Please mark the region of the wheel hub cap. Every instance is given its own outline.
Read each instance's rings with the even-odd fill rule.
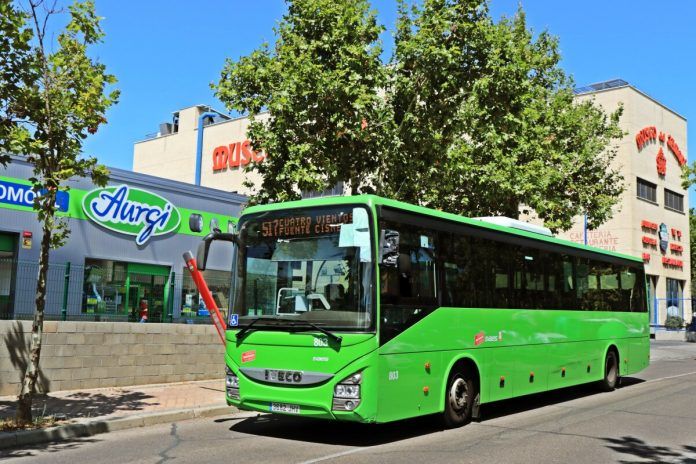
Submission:
[[[467,386],[466,382],[462,379],[458,377],[453,383],[450,389],[449,394],[449,400],[451,405],[454,410],[461,411],[465,409],[468,401],[468,397]]]

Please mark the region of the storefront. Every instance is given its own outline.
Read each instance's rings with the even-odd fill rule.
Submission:
[[[50,259],[46,316],[50,319],[65,319],[139,321],[145,312],[148,322],[195,321],[208,315],[183,263],[182,254],[189,249],[195,251],[202,237],[213,228],[228,230],[234,226],[245,197],[236,194],[112,168],[110,180],[106,188],[97,188],[87,179],[76,179],[68,183],[70,190],[60,192],[57,201],[59,215],[67,221],[71,232],[65,246],[51,251]],[[32,168],[18,156],[5,168],[0,168],[0,318],[29,318],[33,313],[41,234],[41,227],[32,206],[34,195],[28,180]],[[218,302],[226,306],[230,289],[232,246],[220,245],[211,254],[206,273]]]

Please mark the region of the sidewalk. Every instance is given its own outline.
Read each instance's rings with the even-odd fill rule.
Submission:
[[[226,405],[224,393],[224,379],[217,380],[196,381],[166,384],[118,387],[53,392],[46,396],[35,396],[33,403],[33,417],[48,416],[55,416],[61,420],[57,427],[17,432],[0,432],[0,449],[19,445],[85,436],[122,429],[193,418],[238,413],[237,409]],[[16,404],[16,396],[0,396],[0,419],[14,416]]]

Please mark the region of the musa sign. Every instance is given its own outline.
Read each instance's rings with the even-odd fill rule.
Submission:
[[[180,223],[181,216],[178,210],[167,199],[150,192],[121,185],[91,190],[85,197],[83,201],[83,209],[85,213],[91,220],[108,229],[119,233],[136,236],[136,245],[144,245],[151,237],[166,234],[177,229]]]

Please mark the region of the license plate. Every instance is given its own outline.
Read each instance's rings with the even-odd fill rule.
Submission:
[[[300,406],[291,404],[279,403],[271,403],[270,408],[270,412],[279,412],[295,414],[300,414]]]

